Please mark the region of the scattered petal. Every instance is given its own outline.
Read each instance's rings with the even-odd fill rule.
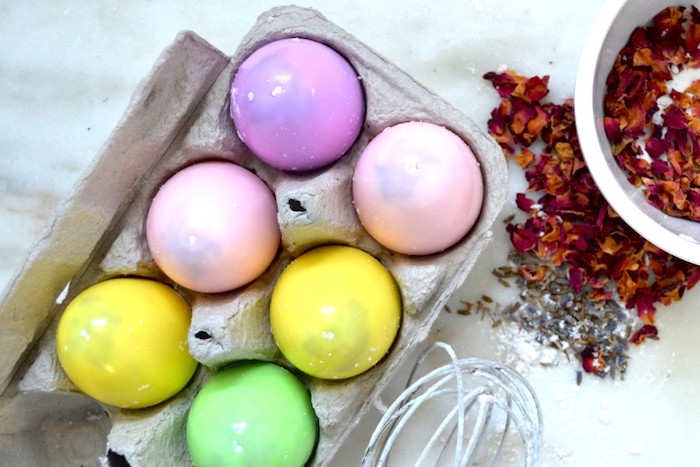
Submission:
[[[628,342],[640,343],[652,336],[658,303],[667,305],[682,298],[684,293],[700,282],[700,268],[669,255],[648,242],[628,226],[609,205],[594,182],[582,156],[575,125],[572,99],[560,103],[540,102],[546,95],[547,79],[526,78],[510,71],[485,75],[499,92],[502,103],[492,112],[488,127],[507,155],[513,157],[524,170],[528,192],[516,194],[516,206],[527,215],[522,222],[508,221],[506,226],[513,248],[509,257],[514,265],[504,267],[520,278],[522,303],[508,307],[508,314],[497,319],[517,319],[524,327],[540,334],[538,338],[574,352],[587,372],[602,376],[625,372]],[[700,220],[700,164],[688,155],[700,152],[700,137],[688,129],[688,119],[675,109],[680,96],[674,95],[667,119],[677,126],[686,121],[684,129],[676,129],[649,123],[657,109],[656,98],[667,89],[665,83],[648,84],[645,78],[664,75],[656,65],[658,57],[665,53],[675,60],[675,52],[666,44],[664,51],[655,49],[644,27],[636,30],[621,55],[627,54],[626,63],[631,63],[635,47],[650,48],[654,59],[650,67],[645,52],[636,58],[645,62],[646,75],[623,64],[619,76],[614,77],[605,104],[618,113],[606,117],[605,129],[612,142],[613,156],[630,174],[630,181],[648,191],[652,203],[669,206],[677,212],[689,211]],[[624,111],[625,92],[642,93],[648,92],[652,97],[638,95],[631,110]],[[647,327],[632,339],[632,318],[636,314]],[[678,26],[675,13],[660,17],[659,22],[675,30]],[[536,153],[532,148],[535,143],[544,143],[544,149]],[[694,7],[691,14],[700,16]]]

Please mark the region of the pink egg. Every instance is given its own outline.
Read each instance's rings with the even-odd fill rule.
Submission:
[[[461,240],[470,230],[478,218],[482,207],[484,186],[479,164],[470,148],[459,136],[443,127],[426,122],[407,122],[387,128],[373,139],[362,152],[355,169],[352,188],[354,204],[360,221],[370,235],[387,248],[407,255],[424,255],[443,251]]]
[[[274,195],[264,182],[248,170],[228,162],[202,162],[181,170],[163,184],[152,201],[147,217],[146,228],[147,243],[154,259],[163,272],[176,283],[197,292],[216,293],[235,289],[252,281],[262,274],[273,261],[280,243],[280,232]]]
[[[346,59],[329,47],[308,39],[291,38],[275,41],[258,49],[241,64],[232,83],[230,112],[240,138],[254,154],[272,166],[287,171],[308,171],[328,165],[340,158],[352,145],[360,133],[364,118],[364,95],[359,76]]]

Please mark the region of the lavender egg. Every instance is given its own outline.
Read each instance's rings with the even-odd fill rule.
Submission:
[[[230,98],[230,112],[239,137],[255,155],[273,167],[290,172],[314,170],[332,164],[347,152],[359,135],[363,124],[365,109],[364,95],[359,76],[347,60],[332,48],[312,40],[297,38],[290,38],[272,42],[256,50],[240,66],[232,82]]]

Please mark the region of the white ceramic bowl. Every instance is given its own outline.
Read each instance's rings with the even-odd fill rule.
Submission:
[[[608,202],[627,224],[651,243],[673,255],[695,264],[700,264],[700,223],[667,215],[650,204],[642,192],[627,181],[626,175],[613,158],[610,145],[603,127],[603,98],[606,91],[605,82],[620,49],[624,46],[635,27],[646,24],[660,11],[668,5],[657,0],[609,0],[603,6],[591,30],[580,59],[575,90],[575,113],[577,130],[584,158],[596,183]],[[695,2],[690,0],[677,0],[672,4],[690,6]]]

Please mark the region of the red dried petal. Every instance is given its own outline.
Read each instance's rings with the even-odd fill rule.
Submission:
[[[508,225],[507,230],[510,235],[511,242],[518,253],[524,253],[535,249],[537,244],[537,234],[533,231],[521,225],[515,226]]]
[[[656,310],[656,308],[654,304],[657,300],[649,287],[640,287],[636,289],[634,294],[625,302],[628,309],[632,309],[636,308],[638,316],[647,324],[654,324],[654,317]]]
[[[649,338],[654,339],[658,339],[658,328],[653,325],[645,324],[632,335],[630,339],[631,343],[639,345]]]
[[[493,72],[489,72],[484,75],[484,79],[491,81],[493,86],[498,92],[501,99],[506,99],[510,98],[518,85],[518,80],[514,74],[514,73],[508,71],[500,73]]]
[[[520,209],[527,212],[531,210],[532,206],[535,202],[524,194],[519,192],[516,196],[516,203],[519,209]]]
[[[656,14],[652,21],[652,27],[650,31],[652,35],[652,41],[656,39],[656,42],[664,43],[668,42],[672,43],[680,40],[683,29],[684,17],[683,12],[680,8],[674,7],[668,7]]]
[[[542,78],[535,76],[528,79],[526,83],[526,89],[525,96],[529,101],[533,102],[538,101],[544,98],[549,92],[548,88],[549,76],[543,76]]]
[[[654,137],[652,137],[645,143],[645,148],[648,155],[653,159],[657,159],[667,151],[667,145],[663,139]]]
[[[641,26],[635,28],[630,36],[629,44],[635,48],[640,48],[649,47],[651,43],[647,35],[647,29]],[[621,51],[621,55],[624,50]]]
[[[528,103],[537,102],[546,96],[549,92],[548,88],[549,76],[526,78],[517,74],[511,70],[499,73],[493,72],[489,72],[484,75],[484,79],[490,81],[499,94],[502,99],[507,99],[513,97],[521,98]]]
[[[700,44],[700,24],[691,24],[686,32],[685,39],[686,37],[685,46],[686,50],[696,50]]]
[[[679,108],[674,106],[667,110],[662,117],[665,125],[671,129],[682,130],[686,128],[686,119],[685,112]]]
[[[622,131],[621,131],[619,119],[610,117],[604,117],[604,128],[607,136],[610,141],[614,143],[620,141],[622,137]]]
[[[686,280],[687,289],[690,289],[696,285],[700,282],[700,267],[686,263],[687,269],[690,269],[687,273]]]
[[[651,163],[650,170],[653,175],[657,178],[668,178],[672,176],[672,172],[671,168],[667,162],[659,160],[656,160]]]
[[[518,135],[522,134],[525,130],[529,121],[537,116],[537,111],[532,107],[528,105],[522,100],[513,100],[514,108],[509,128],[514,134]]]
[[[700,68],[700,12],[694,7],[668,7],[658,12],[650,25],[636,28],[627,43],[619,52],[607,81],[608,88],[603,100],[605,112],[604,123],[613,151],[614,157],[627,174],[629,181],[636,186],[652,186],[652,190],[646,190],[650,203],[672,216],[700,219],[700,205],[696,204],[696,195],[690,195],[690,191],[700,186],[700,167],[695,155],[700,153],[700,79],[681,91],[667,88],[666,82],[672,78],[672,74],[687,68]],[[660,96],[669,96],[672,102],[660,115],[663,125],[655,124]]]
[[[681,299],[684,293],[700,281],[700,267],[682,262],[647,242],[622,221],[607,203],[594,182],[581,154],[573,116],[573,102],[568,100],[561,104],[539,103],[544,90],[534,91],[543,83],[508,73],[504,76],[493,74],[490,78],[509,93],[493,114],[488,128],[504,140],[509,137],[517,161],[524,168],[529,192],[539,192],[537,201],[523,193],[516,196],[516,203],[529,217],[521,224],[509,224],[507,228],[513,247],[521,256],[516,270],[527,283],[539,282],[557,265],[566,265],[571,288],[594,302],[617,299],[636,312],[647,325],[653,326],[657,303],[667,304]],[[673,108],[682,109],[688,117],[684,126],[677,129],[650,124],[651,115],[659,109],[655,100],[666,92],[665,83],[657,80],[669,72],[667,63],[660,67],[656,61],[643,72],[633,69],[622,62],[631,63],[635,48],[628,46],[623,50],[616,64],[623,71],[610,82],[610,92],[605,97],[606,110],[611,111],[604,123],[610,136],[618,139],[612,143],[613,154],[623,167],[629,170],[630,182],[647,187],[659,204],[664,203],[676,210],[689,210],[700,219],[700,163],[696,163],[693,154],[700,154],[700,139],[689,126],[696,116],[682,106],[697,107],[700,120],[700,100],[675,93],[674,102],[666,111],[670,119],[682,120]],[[605,372],[605,358],[591,346],[582,356],[586,371]],[[641,28],[632,37],[659,57],[664,53],[663,48],[658,49]],[[524,148],[538,141],[544,142],[545,150],[538,154]],[[695,50],[687,54],[694,58]]]
[[[587,373],[600,374],[602,373],[605,366],[601,353],[590,347],[586,347],[581,353],[582,367]]]
[[[569,281],[572,288],[576,293],[581,293],[585,284],[586,275],[583,269],[579,267],[572,267],[569,271]]]

